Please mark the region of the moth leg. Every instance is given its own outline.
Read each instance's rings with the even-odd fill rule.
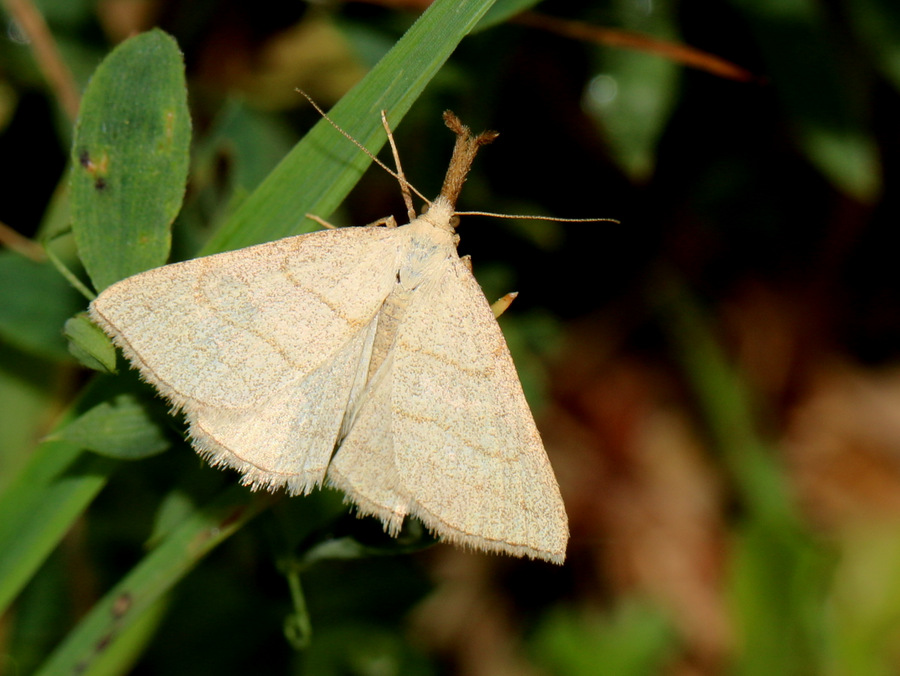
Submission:
[[[391,228],[395,228],[399,226],[393,216],[388,216],[379,219],[370,223],[365,225],[364,227],[374,227],[383,226]]]
[[[330,229],[338,229],[338,227],[313,214],[307,213],[306,212],[305,217],[314,221],[325,228]]]
[[[493,303],[491,306],[495,319],[499,317],[506,311],[518,294],[518,292],[510,292],[505,295]]]
[[[517,296],[519,292],[510,292],[499,299],[492,304],[491,307],[495,318],[499,318],[508,308]],[[460,258],[460,262],[467,268],[469,272],[472,272],[472,268],[471,257],[467,255]]]
[[[397,177],[400,183],[401,189],[409,220],[411,223],[416,217],[416,213],[413,204],[410,188],[403,171],[398,152],[391,129],[386,118],[386,111],[382,109],[381,116],[383,125],[386,131],[388,140],[390,144],[397,171]]]

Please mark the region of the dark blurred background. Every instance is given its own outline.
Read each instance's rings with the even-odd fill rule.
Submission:
[[[900,669],[900,399],[898,277],[890,232],[898,220],[900,6],[887,0],[759,1],[549,0],[465,40],[395,131],[408,178],[426,194],[437,193],[453,142],[439,115],[449,107],[474,129],[492,128],[502,135],[480,155],[461,199],[460,209],[616,219],[620,222],[566,224],[467,217],[458,232],[490,300],[516,289],[521,295],[501,320],[567,503],[572,535],[565,567],[475,554],[440,544],[413,554],[362,558],[310,567],[302,576],[313,629],[311,646],[297,652],[281,627],[293,611],[279,541],[299,541],[318,528],[372,528],[351,518],[335,524],[339,495],[283,500],[212,553],[172,593],[135,661],[134,674],[709,674],[890,674]],[[184,215],[176,222],[175,259],[192,256],[236,189],[250,191],[318,118],[294,87],[330,107],[386,52],[425,7],[388,1],[337,3],[140,0],[34,0],[80,91],[104,53],[133,33],[157,26],[174,35],[185,55],[196,150]],[[0,673],[28,673],[93,603],[141,557],[163,497],[176,485],[203,492],[234,482],[233,475],[203,467],[184,446],[122,468],[0,624]],[[60,97],[35,64],[32,40],[17,22],[22,1],[5,0],[0,41],[0,223],[31,239],[65,218],[50,209],[64,189],[71,130]],[[30,352],[0,308],[0,491],[19,469],[87,376],[62,355]],[[333,219],[344,225],[405,213],[394,179],[373,168]],[[16,294],[16,276],[0,268],[0,298]],[[3,230],[10,257],[25,246]],[[66,312],[83,309],[84,302],[70,297]]]

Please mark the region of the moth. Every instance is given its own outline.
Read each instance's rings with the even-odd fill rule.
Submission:
[[[395,536],[407,515],[415,516],[442,540],[479,550],[563,562],[570,532],[560,492],[503,336],[467,259],[458,257],[455,204],[477,150],[497,136],[492,131],[475,136],[449,111],[444,120],[457,139],[441,194],[416,218],[399,161],[397,171],[412,220],[402,227],[387,218],[380,225],[329,229],[157,268],[120,281],[102,292],[90,305],[90,315],[146,379],[186,417],[191,443],[212,465],[237,469],[245,485],[303,495],[324,484],[340,489],[361,515],[374,515]]]

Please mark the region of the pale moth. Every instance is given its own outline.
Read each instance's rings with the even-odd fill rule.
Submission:
[[[407,515],[414,515],[441,539],[471,548],[563,563],[569,532],[560,492],[500,328],[467,260],[458,257],[455,204],[477,150],[496,136],[492,131],[475,137],[449,112],[444,121],[458,136],[441,194],[417,218],[399,161],[397,172],[412,222],[398,228],[391,217],[377,226],[330,229],[157,268],[120,281],[100,294],[90,305],[90,314],[146,379],[186,415],[192,446],[213,465],[235,468],[248,486],[304,494],[326,483],[341,490],[361,515],[374,515],[395,535]]]

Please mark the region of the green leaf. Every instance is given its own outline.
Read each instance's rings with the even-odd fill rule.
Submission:
[[[194,153],[194,172],[204,172],[202,176],[192,177],[192,191],[196,182],[203,184],[211,182],[207,176],[216,170],[216,162],[221,160],[222,154],[227,157],[231,167],[231,178],[236,189],[250,192],[262,182],[296,143],[297,137],[285,124],[281,117],[250,108],[242,102],[229,101],[219,113],[209,133],[201,139]]]
[[[586,89],[584,97],[585,108],[606,130],[605,139],[619,165],[634,180],[640,182],[647,180],[655,168],[657,144],[668,122],[677,99],[681,67],[669,60],[656,55],[626,49],[602,47],[597,49],[598,59],[598,70]],[[650,34],[659,39],[676,39],[678,35],[674,7],[662,3],[645,16],[621,7],[619,13],[623,18],[623,28]]]
[[[735,4],[744,11],[767,65],[768,75],[794,128],[801,148],[810,160],[838,189],[861,200],[872,201],[881,189],[881,171],[875,142],[865,124],[868,115],[863,88],[857,85],[865,78],[860,72],[853,72],[853,64],[841,59],[835,48],[841,43],[830,31],[821,13],[822,6],[812,0],[735,0]]]
[[[325,120],[321,120],[290,153],[203,248],[203,255],[243,247],[310,231],[319,227],[304,217],[310,212],[326,219],[356,183],[371,160],[338,132]],[[440,0],[431,5],[394,47],[357,86],[340,101],[329,114],[335,122],[372,152],[377,152],[386,140],[379,113],[384,109],[391,124],[395,127],[462,38],[475,26],[492,4],[494,0]]]
[[[840,534],[840,556],[836,558],[836,569],[833,580],[833,592],[829,598],[832,624],[836,629],[829,644],[835,663],[819,673],[850,674],[893,674],[896,670],[896,644],[900,622],[900,578],[896,573],[900,564],[900,537],[895,522],[889,519],[873,520],[861,526],[846,530]]]
[[[52,384],[57,381],[56,365],[42,359],[25,354],[0,343],[0,428],[2,436],[0,443],[0,493],[32,457],[36,439],[46,431],[47,410],[53,410],[58,395]]]
[[[345,560],[378,556],[392,556],[419,551],[432,546],[439,541],[421,522],[414,518],[408,518],[403,523],[401,531],[395,536],[388,535],[374,520],[362,520],[354,519],[355,527],[349,528],[350,534],[334,534],[332,524],[326,532],[316,534],[304,543],[302,555],[296,558],[296,563],[302,570],[324,560]]]
[[[136,664],[144,651],[154,638],[169,609],[169,595],[162,595],[131,623],[119,629],[116,635],[116,640],[100,653],[91,668],[90,676],[118,676],[129,673]]]
[[[8,605],[69,530],[75,520],[103,487],[117,464],[106,458],[90,453],[85,453],[76,445],[61,441],[42,443],[33,454],[28,464],[0,495],[0,615],[4,612]]]
[[[497,0],[478,24],[475,30],[479,32],[504,22],[514,16],[531,8],[540,2],[540,0]]]
[[[80,445],[61,440],[45,440],[32,451],[27,463],[0,493],[0,615],[29,580],[105,484],[120,463],[83,449]],[[74,419],[77,412],[121,393],[123,387],[134,387],[137,381],[120,378],[95,378],[84,388],[78,401],[66,414],[62,424]]]
[[[661,275],[650,291],[669,341],[694,396],[708,434],[731,474],[744,507],[748,513],[770,523],[799,529],[799,522],[783,473],[774,453],[757,430],[753,397],[741,375],[729,362],[703,309],[678,277]]]
[[[70,177],[72,225],[82,262],[98,291],[120,279],[165,263],[169,254],[171,224],[179,210],[184,193],[189,159],[190,125],[182,60],[176,42],[162,31],[153,30],[123,42],[99,65],[83,97],[72,150],[72,166]]]
[[[66,319],[82,306],[82,299],[59,275],[49,263],[38,263],[23,257],[11,251],[0,251],[0,339],[30,354],[59,361],[69,359],[61,328]]]
[[[660,278],[651,292],[685,378],[693,394],[709,438],[721,456],[741,503],[742,523],[732,566],[729,590],[735,601],[735,623],[740,626],[743,652],[733,674],[801,674],[803,665],[820,662],[826,621],[822,609],[828,557],[797,514],[778,455],[757,428],[757,412],[751,388],[729,361],[702,309],[676,277]],[[815,667],[809,673],[824,673]]]
[[[105,456],[118,459],[133,460],[152,456],[167,450],[171,445],[171,440],[165,432],[165,426],[156,413],[142,398],[125,392],[97,405],[51,436],[51,440],[64,440]]]
[[[614,616],[606,617],[595,614],[582,614],[560,609],[550,615],[539,627],[530,645],[536,656],[551,668],[551,673],[561,676],[589,676],[595,674],[606,674],[622,676],[665,673],[664,665],[671,657],[676,646],[675,630],[657,609],[631,601],[617,608]]]
[[[109,338],[88,317],[86,313],[80,313],[66,321],[63,330],[64,334],[69,341],[69,351],[80,363],[88,368],[108,373],[115,373],[117,360],[115,348]]]
[[[855,0],[846,4],[843,9],[851,20],[856,31],[859,44],[870,52],[886,77],[892,81],[895,90],[900,90],[900,5],[893,0]]]
[[[738,530],[729,573],[728,590],[733,606],[735,624],[741,637],[742,649],[731,674],[753,676],[760,674],[788,676],[805,673],[866,673],[832,671],[824,668],[825,654],[835,642],[828,629],[830,623],[826,593],[832,575],[833,561],[822,546],[802,531],[752,518]]]
[[[248,489],[233,486],[206,505],[193,511],[178,527],[103,597],[79,623],[66,639],[48,659],[37,673],[43,676],[62,674],[89,674],[103,656],[106,648],[115,646],[119,635],[127,630],[149,610],[211,550],[230,536],[267,506],[271,497],[264,495],[248,498]]]

